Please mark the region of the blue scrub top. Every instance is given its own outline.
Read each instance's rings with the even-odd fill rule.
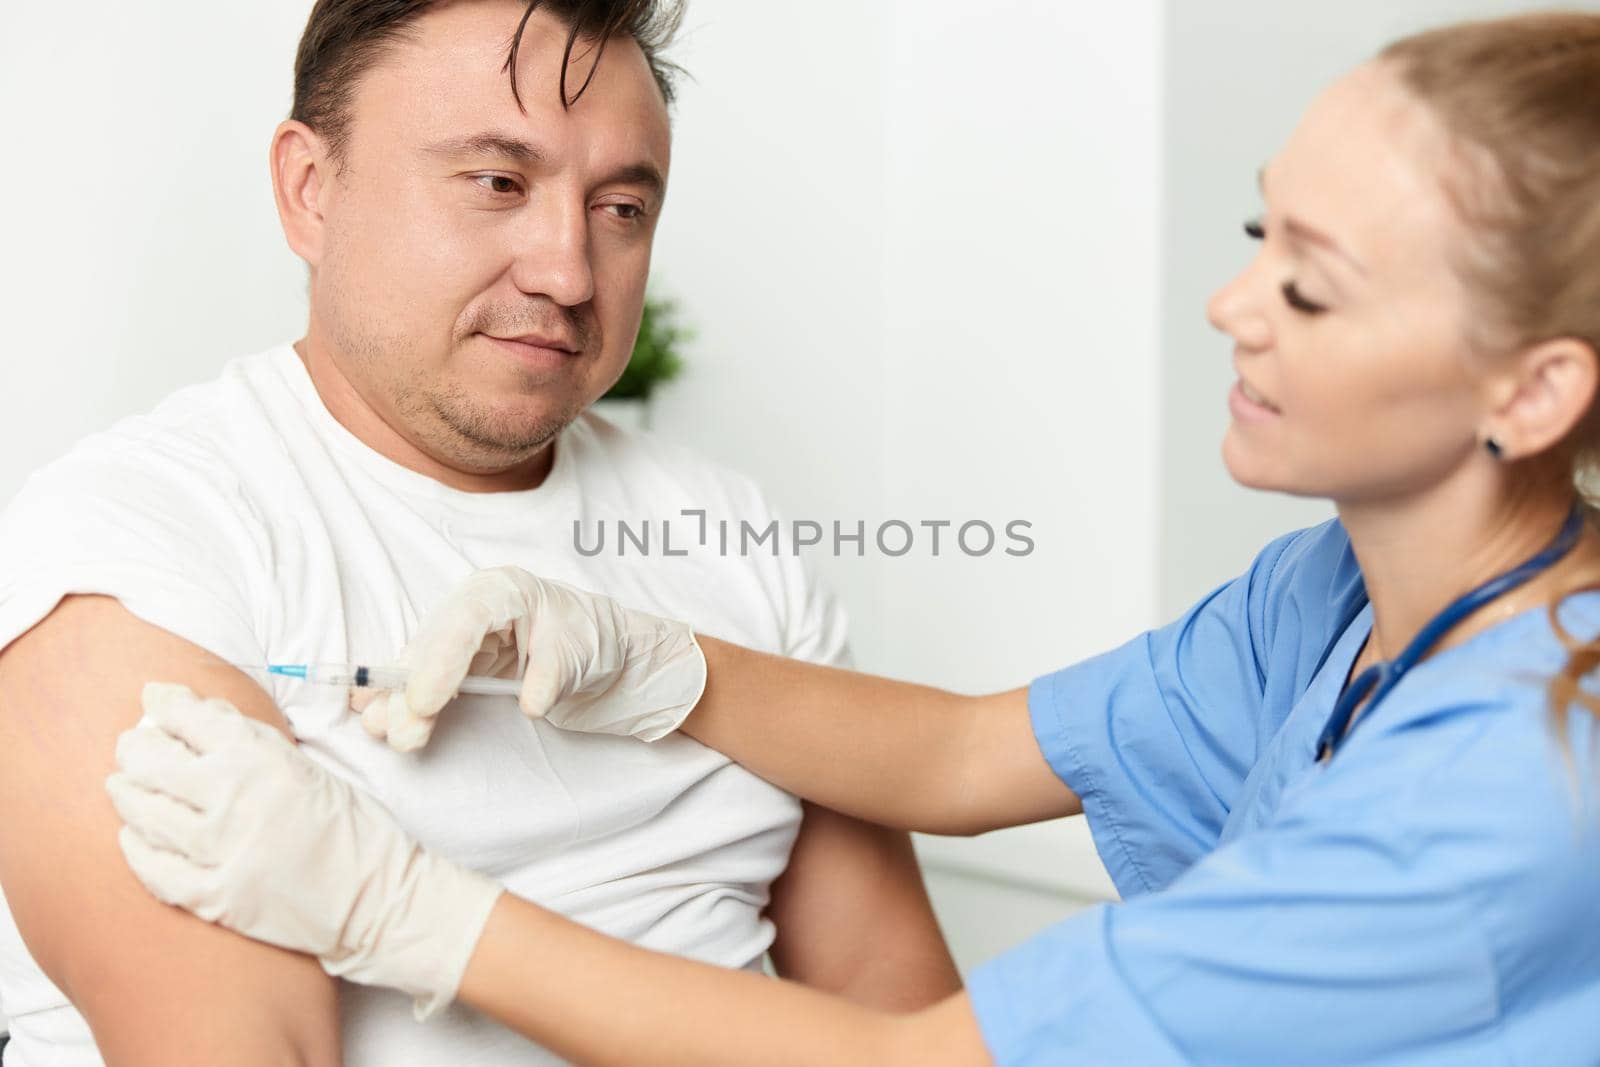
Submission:
[[[1363,584],[1344,528],[1336,522],[1274,541],[1243,576],[1219,589],[1176,622],[1104,655],[1035,681],[1028,696],[1035,735],[1050,766],[1082,799],[1099,852],[1125,901],[1078,913],[976,971],[968,985],[986,1043],[1000,1065],[1217,1064],[1595,1065],[1600,1057],[1600,723],[1582,708],[1551,719],[1546,688],[1567,657],[1544,608],[1522,613],[1426,660],[1358,723],[1331,763],[1316,763],[1314,746],[1372,624]],[[1600,593],[1568,599],[1560,620],[1581,639],[1600,633]]]

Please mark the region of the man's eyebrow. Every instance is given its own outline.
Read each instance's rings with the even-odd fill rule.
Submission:
[[[1330,236],[1295,218],[1285,218],[1284,223],[1285,229],[1292,235],[1303,242],[1319,246],[1341,258],[1364,277],[1367,273],[1366,268]],[[1266,196],[1266,169],[1264,165],[1258,172],[1258,186],[1263,196]]]
[[[665,193],[666,183],[665,178],[659,168],[652,163],[643,161],[623,166],[600,181],[597,185],[639,185],[646,186],[654,196],[659,198]]]
[[[512,135],[485,132],[434,142],[425,146],[423,150],[429,154],[449,158],[468,156],[491,156],[513,160],[528,165],[539,165],[548,161],[548,152],[532,142]]]

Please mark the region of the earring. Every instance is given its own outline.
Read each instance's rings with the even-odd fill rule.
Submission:
[[[1485,447],[1491,457],[1497,460],[1504,459],[1504,448],[1495,438],[1491,437],[1485,441]]]

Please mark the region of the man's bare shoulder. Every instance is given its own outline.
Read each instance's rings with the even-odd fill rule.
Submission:
[[[135,882],[116,845],[118,822],[104,790],[119,733],[139,720],[139,694],[146,680],[178,681],[205,695],[228,699],[245,713],[283,728],[283,717],[260,686],[212,654],[139,619],[108,596],[71,596],[0,653],[0,882],[29,954],[86,1019],[104,1058],[117,1063],[337,1062],[340,1051],[334,986],[313,960],[240,938],[157,902]]]

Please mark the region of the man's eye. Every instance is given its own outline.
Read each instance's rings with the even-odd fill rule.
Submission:
[[[475,178],[476,182],[485,189],[499,195],[511,195],[520,191],[521,186],[515,179],[501,175],[480,175]]]
[[[611,212],[617,217],[625,221],[635,221],[643,218],[645,214],[644,209],[638,205],[629,203],[612,203],[601,205],[603,209]]]

